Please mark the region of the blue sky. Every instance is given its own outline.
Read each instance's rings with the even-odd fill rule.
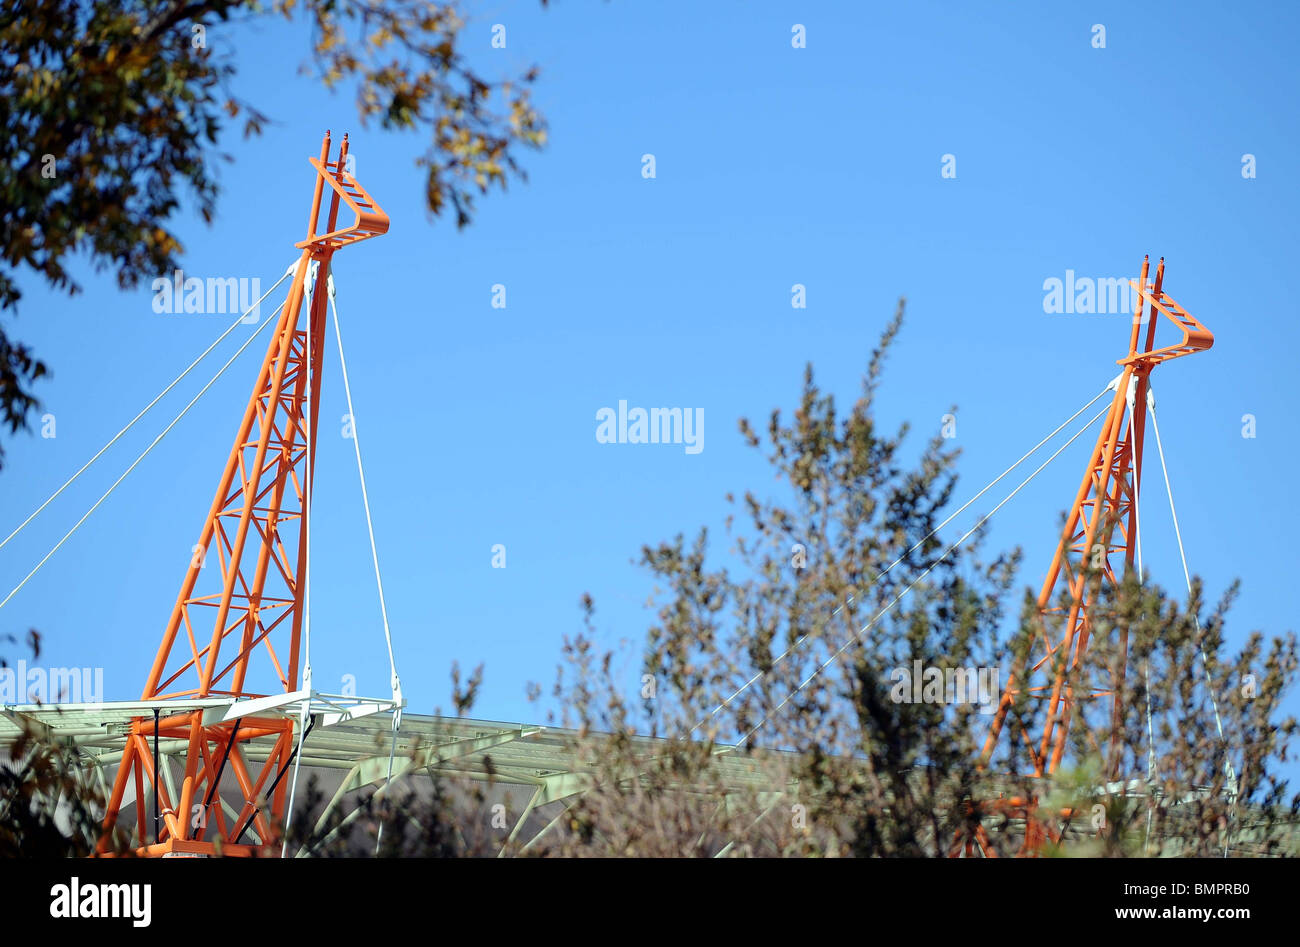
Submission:
[[[726,492],[771,488],[770,470],[739,438],[735,420],[794,405],[805,361],[842,400],[853,398],[870,351],[901,294],[909,310],[879,397],[884,422],[911,421],[918,444],[956,403],[962,502],[1114,377],[1128,340],[1127,316],[1044,313],[1045,279],[1135,276],[1144,253],[1168,258],[1166,289],[1217,335],[1213,350],[1160,367],[1153,378],[1188,557],[1213,597],[1242,577],[1229,640],[1292,629],[1296,515],[1293,503],[1296,306],[1285,285],[1297,254],[1295,8],[1282,4],[1091,4],[561,3],[548,10],[527,2],[471,4],[465,40],[483,69],[499,74],[541,66],[535,99],[550,123],[550,146],[526,160],[531,180],[482,201],[473,227],[461,232],[423,210],[420,138],[359,127],[350,95],[326,93],[296,69],[309,53],[303,26],[268,20],[208,34],[236,54],[238,91],[275,120],[259,139],[226,136],[220,212],[210,228],[191,214],[179,222],[187,274],[274,279],[295,258],[312,194],[309,165],[325,128],[351,131],[358,177],[393,218],[389,234],[339,253],[334,270],[400,673],[413,713],[448,707],[450,663],[487,666],[477,717],[536,721],[525,685],[552,682],[563,636],[580,630],[579,596],[592,593],[603,642],[635,664],[651,580],[634,563],[641,545],[723,522]],[[104,667],[108,699],[138,698],[256,371],[260,342],[0,615],[0,632],[42,631],[49,665]],[[7,324],[54,369],[38,390],[58,434],[11,437],[0,482],[0,535],[20,521],[220,332],[226,316],[155,314],[150,289],[121,293],[109,274],[85,274],[85,293],[69,300],[27,279],[20,319]],[[351,443],[340,435],[344,393],[332,358],[325,379],[317,488],[313,650],[317,688],[334,691],[352,673],[362,694],[386,695],[388,677]],[[994,519],[991,545],[1026,549],[1020,583],[1038,588],[1091,441],[1086,436]],[[191,385],[160,408],[0,555],[6,594],[197,389]],[[619,403],[703,409],[705,449],[597,443],[596,411]],[[1144,515],[1146,561],[1158,582],[1177,589],[1182,573],[1152,449]],[[507,49],[489,47],[494,23],[506,25]],[[806,26],[807,48],[791,48],[791,25]],[[806,285],[807,309],[791,308],[794,283]],[[506,545],[507,568],[492,569],[492,545]],[[496,283],[506,285],[507,308],[491,308]],[[1242,177],[1242,155],[1255,155],[1257,177]],[[645,153],[656,156],[656,178],[641,177]],[[1093,48],[1093,24],[1106,26],[1106,48]],[[955,156],[956,178],[941,177],[943,155]],[[1256,437],[1242,437],[1244,414],[1255,416]]]

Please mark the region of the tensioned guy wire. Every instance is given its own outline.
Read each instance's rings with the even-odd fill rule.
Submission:
[[[303,653],[302,690],[307,691],[299,713],[297,748],[294,755],[294,765],[285,820],[285,836],[280,857],[286,857],[302,757],[302,750],[308,728],[312,696],[311,635],[311,545],[312,535],[310,509],[314,486],[313,463],[315,430],[311,419],[317,412],[311,401],[314,390],[315,341],[312,336],[314,296],[319,289],[318,281],[320,264],[314,259],[307,267],[304,276],[302,308],[306,311],[306,344],[303,370],[307,373],[306,415],[303,419],[305,473],[302,488],[302,528],[305,532],[305,573],[298,578],[303,585]]]
[[[249,314],[258,308],[261,304],[296,268],[296,261],[274,285],[219,336],[183,371],[76,472],[7,536],[0,543],[1,549],[38,516],[52,502],[87,470],[157,404],[209,354],[240,325]]]
[[[335,284],[331,273],[327,283],[328,299],[331,310],[340,359],[341,370],[348,410],[348,416],[352,424],[352,434],[375,574],[383,627],[390,663],[392,695],[395,702],[387,774],[384,789],[386,790],[392,778],[397,738],[401,723],[401,686],[396,668],[390,629],[367,491],[356,419],[354,411],[335,298]],[[376,837],[376,855],[380,852],[384,822],[380,821]]]
[[[37,564],[0,603],[0,608],[4,607],[66,542],[76,531],[176,425],[215,383],[263,330],[274,322],[284,304],[280,304],[272,313],[248,338],[194,397],[167,426],[131,464],[126,470]]]
[[[1111,408],[1107,405],[1049,457],[988,513],[981,517],[972,528],[947,548],[941,556],[898,594],[865,625],[832,655],[812,672],[802,683],[767,714],[735,744],[735,748],[742,746],[769,720],[810,683],[819,674],[838,659],[841,655],[931,572],[1008,502]]]
[[[334,282],[331,274],[328,281],[328,298],[331,309],[339,353],[344,389],[348,410],[348,415],[352,425],[352,435],[357,461],[360,484],[376,580],[383,627],[390,663],[393,688],[399,687],[386,605],[364,472],[355,416],[336,306]]]
[[[1206,677],[1207,691],[1214,713],[1218,737],[1224,751],[1224,768],[1228,791],[1234,802],[1238,789],[1236,775],[1225,736],[1218,704],[1203,642],[1198,616],[1193,614],[1194,625],[1198,634],[1198,645]],[[1169,499],[1176,537],[1187,588],[1190,596],[1192,586],[1165,458],[1154,405],[1154,396],[1149,394],[1147,406],[1155,435],[1164,479]],[[1225,838],[1224,857],[1228,855],[1228,843]]]
[[[873,581],[878,581],[906,558],[939,532],[1027,459],[1035,453],[1100,399],[1113,389],[1115,381],[1109,385],[1041,440],[942,522],[881,571]],[[773,668],[803,644],[809,635],[802,635],[772,662],[772,667],[753,676],[715,708],[710,714],[693,726],[688,733],[692,734],[720,712],[749,687],[769,674]],[[851,596],[830,614],[832,620],[847,605],[855,600]]]

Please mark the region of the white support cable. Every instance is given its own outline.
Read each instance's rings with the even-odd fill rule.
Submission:
[[[810,683],[819,674],[834,662],[870,628],[886,614],[936,567],[950,555],[1077,439],[1110,410],[1110,406],[1105,406],[1101,410],[988,513],[981,517],[972,528],[947,548],[941,556],[906,587],[887,605],[883,608],[858,632],[817,668],[792,692],[783,699],[772,711],[767,714],[736,743],[734,749],[744,745],[750,738],[759,729]]]
[[[392,778],[398,734],[400,730],[402,711],[402,699],[400,679],[397,672],[375,538],[364,473],[357,422],[352,401],[339,320],[337,313],[335,284],[331,273],[327,279],[327,289],[339,354],[345,394],[357,461],[360,484],[374,566],[384,634],[390,662],[392,696],[394,704],[390,745],[390,754],[385,785],[385,790]],[[376,854],[379,853],[383,830],[383,823],[381,819],[376,836]]]
[[[1131,540],[1135,544],[1139,582],[1143,581],[1144,569],[1142,549],[1142,532],[1140,516],[1139,488],[1139,471],[1134,470],[1133,485],[1134,535]],[[1148,783],[1154,779],[1155,771],[1155,758],[1150,696],[1149,662],[1144,661],[1143,673],[1146,690],[1146,717],[1148,733]],[[1137,423],[1135,413],[1137,378],[1132,378],[1126,397],[1126,402],[1129,413],[1130,432],[1136,430]],[[1154,399],[1148,380],[1148,400]]]
[[[352,438],[357,459],[359,478],[375,574],[383,627],[390,665],[391,679],[394,700],[399,704],[399,713],[401,700],[400,682],[396,668],[388,616],[380,569],[359,441],[358,428],[352,400],[335,298],[335,287],[331,273],[327,284],[330,304],[338,347],[348,413],[352,424]]]
[[[1150,689],[1149,660],[1143,660],[1143,671],[1145,694],[1145,711],[1148,734],[1148,767],[1147,776],[1148,796],[1143,850],[1145,855],[1148,849],[1153,817],[1153,809],[1149,796],[1155,780],[1156,768]],[[1135,470],[1133,486],[1134,535],[1133,539],[1136,549],[1139,583],[1144,580],[1144,567],[1142,549],[1142,530],[1140,514],[1139,472]],[[1135,431],[1137,423],[1135,413],[1135,395],[1136,385],[1131,385],[1126,401],[1129,412],[1130,432]]]
[[[258,308],[261,304],[296,269],[296,261],[272,287],[215,340],[183,371],[78,470],[7,536],[0,543],[1,549],[29,524],[153,408],[209,354],[239,326],[249,314]]]
[[[1103,390],[1040,441],[976,494],[876,575],[872,583],[877,582],[978,500],[1089,408],[1109,392],[1115,390],[1121,376],[1117,376]],[[743,684],[689,731],[691,735],[720,712],[749,687],[770,673],[773,668],[801,646],[809,635],[801,636],[773,661],[771,668],[755,675]],[[846,606],[855,600],[851,595],[846,601],[835,608],[827,620],[834,619]]]
[[[266,326],[272,324],[284,304],[280,304],[273,312],[249,337],[194,397],[77,522],[0,603],[0,608],[4,607],[66,542],[77,530],[178,423],[244,351]]]
[[[1230,801],[1234,803],[1237,793],[1237,783],[1235,771],[1229,754],[1213,682],[1211,678],[1199,623],[1199,617],[1193,613],[1193,620],[1198,636],[1198,646],[1205,671],[1208,693],[1214,713],[1219,739],[1224,748],[1224,763]],[[1192,586],[1165,458],[1156,416],[1154,394],[1148,391],[1147,406],[1152,422],[1165,483],[1169,499],[1176,537],[1187,588],[1190,596]]]
[[[310,418],[315,409],[311,401],[314,359],[313,341],[311,336],[313,299],[320,267],[319,261],[313,260],[307,265],[303,278],[303,297],[300,311],[306,310],[306,342],[304,354],[304,370],[307,376],[306,388],[307,396],[299,410],[307,409],[303,424],[305,452],[301,527],[304,532],[306,551],[303,575],[298,577],[304,588],[302,621],[304,645],[301,689],[307,693],[299,712],[297,749],[294,758],[294,767],[285,819],[285,836],[280,857],[286,858],[289,832],[292,822],[303,747],[312,698],[311,635],[311,527],[310,508],[313,489],[313,426]]]

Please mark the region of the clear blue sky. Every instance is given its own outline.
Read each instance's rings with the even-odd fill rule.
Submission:
[[[525,684],[552,682],[562,635],[578,630],[581,593],[594,595],[601,635],[635,667],[650,580],[633,562],[642,544],[722,522],[727,491],[771,487],[770,471],[739,439],[735,419],[794,405],[804,362],[814,362],[820,381],[847,401],[899,294],[908,297],[908,318],[880,392],[880,416],[928,437],[955,402],[964,500],[1111,380],[1128,339],[1126,316],[1045,314],[1044,279],[1134,276],[1144,253],[1168,258],[1167,290],[1216,333],[1214,350],[1162,366],[1153,377],[1189,557],[1214,598],[1238,575],[1244,582],[1229,640],[1292,629],[1297,520],[1294,503],[1296,295],[1285,287],[1297,257],[1296,8],[1288,4],[561,3],[547,11],[525,2],[473,4],[465,41],[485,70],[543,69],[535,97],[550,122],[550,147],[526,159],[531,181],[486,199],[466,232],[424,212],[419,138],[360,128],[350,95],[326,93],[296,71],[309,52],[304,28],[272,20],[208,35],[236,52],[239,91],[276,120],[259,139],[226,136],[220,212],[210,228],[191,215],[179,223],[188,275],[260,277],[267,286],[297,254],[312,190],[309,165],[324,129],[351,130],[359,177],[393,218],[389,235],[341,252],[334,267],[400,672],[414,713],[448,707],[450,663],[487,666],[476,716],[534,721]],[[107,698],[138,698],[255,374],[252,352],[0,615],[0,631],[44,633],[43,664],[104,667]],[[109,274],[86,274],[86,293],[68,300],[29,280],[14,335],[34,345],[55,373],[38,391],[57,421],[57,438],[11,437],[0,483],[0,536],[100,446],[230,321],[219,315],[157,315],[148,288],[121,293]],[[334,691],[352,673],[362,694],[386,695],[387,672],[352,451],[337,422],[347,408],[333,359],[325,380],[318,476],[314,646],[317,688]],[[995,519],[991,544],[1026,548],[1021,584],[1039,586],[1088,449],[1085,437]],[[187,400],[194,387],[166,404],[0,555],[5,594]],[[595,413],[619,402],[704,409],[704,449],[597,444]],[[1183,581],[1152,451],[1144,552],[1157,581],[1176,589]],[[507,26],[507,49],[490,49],[492,23]],[[792,284],[807,286],[807,309],[791,309]],[[507,309],[490,307],[494,283],[507,286]],[[657,178],[641,177],[642,154],[656,155]],[[507,546],[507,568],[490,567],[495,543]],[[794,23],[806,26],[807,48],[791,48]],[[942,155],[955,155],[957,177],[941,178]],[[1257,437],[1242,438],[1242,415],[1256,416]],[[1242,178],[1245,153],[1256,155],[1257,178]],[[1091,45],[1096,23],[1106,26],[1106,48]]]

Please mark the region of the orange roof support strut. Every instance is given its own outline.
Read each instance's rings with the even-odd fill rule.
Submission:
[[[1151,370],[1163,361],[1211,348],[1214,336],[1164,292],[1164,259],[1159,261],[1153,282],[1148,283],[1149,259],[1144,258],[1138,283],[1129,282],[1138,295],[1127,355],[1117,361],[1123,370],[1116,382],[1114,397],[1091,454],[1037,602],[1042,633],[1028,656],[1028,669],[1014,666],[993,720],[981,757],[985,765],[990,761],[1017,695],[1026,687],[1032,695],[1049,701],[1043,731],[1036,739],[1018,725],[1034,777],[1054,774],[1064,755],[1073,711],[1079,700],[1112,697],[1112,721],[1118,722],[1119,708],[1113,702],[1125,672],[1122,662],[1112,689],[1076,695],[1069,678],[1086,653],[1092,628],[1093,591],[1088,576],[1100,569],[1103,582],[1116,585],[1124,569],[1133,569],[1137,536],[1137,499],[1140,493],[1147,395]],[[1153,349],[1157,316],[1166,318],[1182,331],[1178,344]],[[1118,729],[1112,735],[1106,767],[1111,779],[1118,764]],[[1049,618],[1063,617],[1065,622],[1057,636],[1051,635]],[[1120,629],[1120,646],[1127,651],[1127,629]]]
[[[308,159],[316,173],[307,238],[294,245],[303,252],[216,490],[142,694],[142,700],[231,698],[236,700],[292,693],[298,688],[307,568],[308,513],[312,486],[327,298],[325,287],[333,254],[338,248],[387,232],[389,218],[347,170],[348,139],[345,134],[334,161],[327,131],[318,158]],[[294,718],[254,714],[227,722],[201,710],[167,714],[165,708],[156,725],[153,717],[134,718],[109,800],[98,851],[107,854],[131,775],[136,779],[138,854],[253,854],[276,841],[285,815],[287,770],[294,754]],[[159,739],[185,742],[185,770],[174,799],[157,772],[151,743]],[[151,783],[161,808],[151,839],[146,836],[143,783]],[[248,741],[275,738],[261,766],[249,765]],[[353,225],[339,228],[338,215],[344,207],[357,215]],[[327,187],[330,197],[323,230],[317,229]],[[204,576],[215,588],[199,591]],[[256,845],[242,838],[255,832]]]

